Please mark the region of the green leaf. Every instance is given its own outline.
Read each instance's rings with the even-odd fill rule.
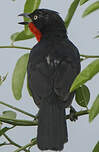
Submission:
[[[99,152],[99,141],[98,141],[92,152]]]
[[[89,122],[91,122],[99,113],[99,95],[98,95],[91,108],[89,112]]]
[[[27,68],[28,58],[29,58],[29,54],[24,54],[24,55],[20,57],[16,64],[13,74],[12,79],[12,88],[13,94],[17,101],[18,100],[21,98],[22,94],[22,90],[24,81]]]
[[[0,130],[0,136],[2,136],[5,132],[9,130],[11,128],[5,127],[4,128]]]
[[[27,78],[27,89],[30,96],[32,96],[31,89],[30,91],[28,80]]]
[[[80,0],[80,5],[82,5],[88,1],[90,0]]]
[[[30,35],[26,35],[25,31],[21,31],[23,32],[17,32],[11,35],[11,39],[13,42],[18,41],[20,41],[30,39],[34,37],[35,36],[31,33]]]
[[[97,10],[98,8],[99,10],[99,1],[96,2],[92,4],[88,7],[87,7],[83,13],[82,17],[84,17]]]
[[[77,76],[72,85],[70,89],[70,93],[71,92],[78,88],[86,82],[91,79],[92,79],[92,77],[96,75],[99,71],[99,59],[94,60],[92,63],[91,63]]]
[[[94,38],[99,38],[99,35],[98,35]]]
[[[34,36],[30,31],[27,24],[26,26],[25,24],[25,30],[24,30],[21,32],[17,32],[13,34],[12,34],[10,38],[11,38],[12,42],[25,40],[33,38]],[[41,0],[26,0],[26,2],[24,8],[24,13],[31,13],[32,12],[39,7]],[[29,19],[24,17],[24,21],[29,21]]]
[[[90,93],[88,87],[84,85],[83,85],[77,89],[76,92],[76,96],[75,97],[76,101],[78,104],[79,105],[83,107],[87,107],[88,104],[90,99]]]
[[[65,25],[67,29],[71,21],[76,10],[80,1],[81,0],[74,0],[70,7],[68,11],[68,13],[65,19]]]
[[[31,13],[39,7],[41,0],[26,0],[26,2],[24,8],[24,13]],[[29,31],[28,25],[25,25],[25,32],[28,36],[30,31],[30,29]],[[24,21],[26,22],[30,21],[30,19],[24,17]]]
[[[7,118],[16,119],[16,112],[10,111],[11,110],[7,111],[4,111],[2,115],[2,117]]]

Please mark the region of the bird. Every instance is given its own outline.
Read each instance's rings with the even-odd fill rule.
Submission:
[[[61,16],[56,11],[42,8],[43,9],[37,9],[31,13],[23,13],[19,15],[30,19],[29,22],[21,22],[18,24],[28,25],[30,30],[35,36],[38,42],[36,44],[31,50],[30,53],[27,68],[27,73],[29,88],[32,94],[33,99],[35,103],[39,109],[38,119],[37,140],[37,145],[40,150],[47,150],[60,151],[64,149],[64,144],[68,142],[68,133],[66,119],[66,112],[65,108],[68,108],[72,103],[73,97],[74,99],[75,92],[70,92],[71,85],[80,71],[80,55],[78,50],[76,46],[69,40],[66,29],[65,24]]]

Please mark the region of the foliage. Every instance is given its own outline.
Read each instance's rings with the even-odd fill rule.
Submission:
[[[16,64],[13,74],[12,79],[12,89],[14,97],[18,100],[21,98],[22,94],[22,90],[25,77],[27,66],[27,65],[29,54],[24,54],[24,55],[20,57]]]
[[[98,1],[96,2],[95,2],[86,8],[86,9],[83,13],[82,17],[84,17],[97,10],[98,8],[99,10],[99,1]]]
[[[98,141],[92,152],[99,152],[99,141]]]
[[[89,121],[91,122],[99,113],[99,95],[98,95],[91,108],[89,114]]]
[[[22,110],[18,108],[0,101],[0,104],[7,106],[9,108],[13,109],[14,111],[4,111],[0,116],[0,136],[4,136],[8,142],[7,144],[4,140],[4,142],[0,142],[0,146],[9,145],[9,144],[17,147],[18,149],[14,152],[18,152],[22,150],[26,152],[30,152],[31,147],[35,145],[36,143],[36,138],[32,139],[28,145],[23,146],[16,144],[13,140],[12,142],[11,138],[6,135],[6,133],[14,128],[14,127],[19,126],[33,126],[38,125],[38,123],[37,116],[32,115],[32,114]],[[89,88],[85,85],[85,83],[93,78],[99,71],[99,59],[96,59],[88,65],[77,77],[72,85],[70,90],[71,92],[75,90],[76,94],[75,98],[77,103],[80,107],[86,108],[86,111],[85,109],[76,113],[77,116],[79,116],[87,114],[89,115],[89,120],[91,123],[94,119],[99,113],[99,95],[98,95],[93,103],[92,107],[88,111],[88,105],[90,101],[90,92]],[[22,96],[22,91],[26,74],[26,70],[28,61],[29,54],[27,53],[25,54],[19,58],[14,69],[13,75],[12,78],[12,88],[13,94],[16,100],[20,100]],[[65,19],[65,24],[66,28],[68,28],[75,14],[78,7],[81,7],[86,4],[89,0],[74,0],[71,4]],[[29,39],[34,38],[34,36],[29,30],[27,26],[28,25],[25,25],[23,31],[12,34],[10,38],[13,44],[17,41],[23,41]],[[26,13],[30,13],[34,11],[35,9],[39,8],[41,0],[25,0],[24,8],[24,12]],[[86,8],[84,12],[82,13],[82,17],[85,17],[99,9],[99,1],[96,1]],[[30,120],[24,120],[16,119],[18,113],[14,112],[15,111],[16,111],[24,114],[30,117],[35,120],[28,121]],[[13,45],[9,46],[0,46],[0,48],[13,48],[31,50],[31,48],[21,47]],[[92,58],[99,58],[99,56],[95,56],[81,55],[81,61],[85,62],[84,61],[85,59]],[[93,150],[93,152],[98,152],[99,150],[99,142],[98,142]],[[1,86],[7,76],[7,73],[6,76],[2,77],[0,75],[0,84]],[[3,123],[6,123],[12,125],[12,127],[3,127]],[[27,84],[27,89],[31,97],[31,93],[28,86],[28,81]],[[28,21],[29,19],[24,18],[23,17],[24,21]],[[67,115],[65,119],[69,119],[69,115]],[[99,35],[97,35],[96,38],[99,38]],[[14,1],[16,0],[11,0]]]
[[[87,107],[87,106],[90,100],[90,93],[88,87],[84,85],[83,85],[76,90],[76,94],[75,99],[76,101],[80,106],[88,108]]]
[[[94,60],[92,63],[91,63],[81,72],[80,73],[76,78],[72,85],[71,90],[70,88],[71,93],[73,91],[85,83],[93,78],[99,71],[99,59]]]

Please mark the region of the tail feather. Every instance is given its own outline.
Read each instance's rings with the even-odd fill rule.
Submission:
[[[61,105],[56,102],[52,103],[50,103],[45,101],[43,102],[42,102],[40,106],[39,118],[38,122],[39,120],[38,131],[37,140],[39,149],[44,150],[62,150],[64,146],[64,143],[68,141],[67,127],[65,119],[65,111],[64,106]]]

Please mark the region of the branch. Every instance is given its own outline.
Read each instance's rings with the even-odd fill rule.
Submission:
[[[15,48],[20,49],[31,50],[33,48],[19,46],[11,45],[7,46],[0,46],[0,48]],[[85,55],[81,54],[80,56],[86,58],[86,59],[89,58],[99,58],[99,56],[94,55],[96,56],[92,55]]]
[[[10,144],[15,146],[19,148],[21,148],[21,146],[17,144],[13,141],[4,133],[3,136],[8,140]]]
[[[89,58],[99,58],[99,56],[93,55],[86,55],[80,54],[80,56],[86,58],[86,59]]]
[[[79,117],[77,116],[81,116],[89,114],[89,111],[91,110],[85,110],[77,112],[76,111],[75,116]],[[70,119],[70,114],[68,115],[66,115],[66,119]]]
[[[4,143],[0,143],[0,148],[2,146],[6,146],[10,145],[10,143],[2,142]]]
[[[0,117],[0,121],[10,124],[18,126],[35,126],[36,125],[37,126],[38,125],[38,121],[36,120],[32,121],[24,120],[12,119]],[[19,148],[13,152],[18,152],[23,151],[21,150],[27,151],[26,148],[31,147],[35,145],[37,142],[35,137],[32,141],[33,142],[31,142],[28,144],[24,146],[21,146],[12,141],[6,134],[4,134],[5,138],[10,142],[10,144],[14,145]],[[81,116],[89,114],[89,111],[91,110],[85,110],[77,112],[76,111],[75,116]],[[66,119],[70,119],[70,114],[68,115],[66,115]]]
[[[6,123],[11,124],[17,126],[37,126],[38,125],[38,121],[36,120],[32,121],[26,120],[15,119],[5,118],[0,116],[0,121]],[[77,112],[76,111],[75,116],[80,116],[89,114],[89,110],[84,110],[82,111]],[[66,119],[70,119],[70,115],[66,115]]]
[[[8,46],[0,46],[0,48],[15,48],[20,49],[31,50],[31,48],[18,46],[10,45]]]
[[[24,120],[18,119],[4,118],[5,117],[0,116],[0,121],[5,123],[10,124],[17,126],[36,126],[37,125],[37,121],[33,120],[35,121]]]
[[[10,108],[22,113],[33,118],[36,118],[36,116],[35,116],[30,113],[24,111],[11,105],[5,103],[1,101],[0,100],[0,104],[4,105]]]
[[[9,145],[11,145],[15,146],[19,148],[23,147],[13,141],[5,134],[2,135],[9,141]],[[25,149],[24,150],[25,152],[29,152]]]
[[[19,152],[27,148],[27,147],[34,146],[37,142],[36,138],[34,138],[33,141],[26,145],[14,151],[15,152]],[[76,116],[80,116],[84,115],[89,114],[89,110],[83,110],[85,111],[80,111],[75,113]],[[67,114],[66,119],[69,119],[70,115],[68,115]]]
[[[15,152],[19,152],[31,146],[33,146],[37,143],[37,139],[35,137],[30,143],[14,151]]]

